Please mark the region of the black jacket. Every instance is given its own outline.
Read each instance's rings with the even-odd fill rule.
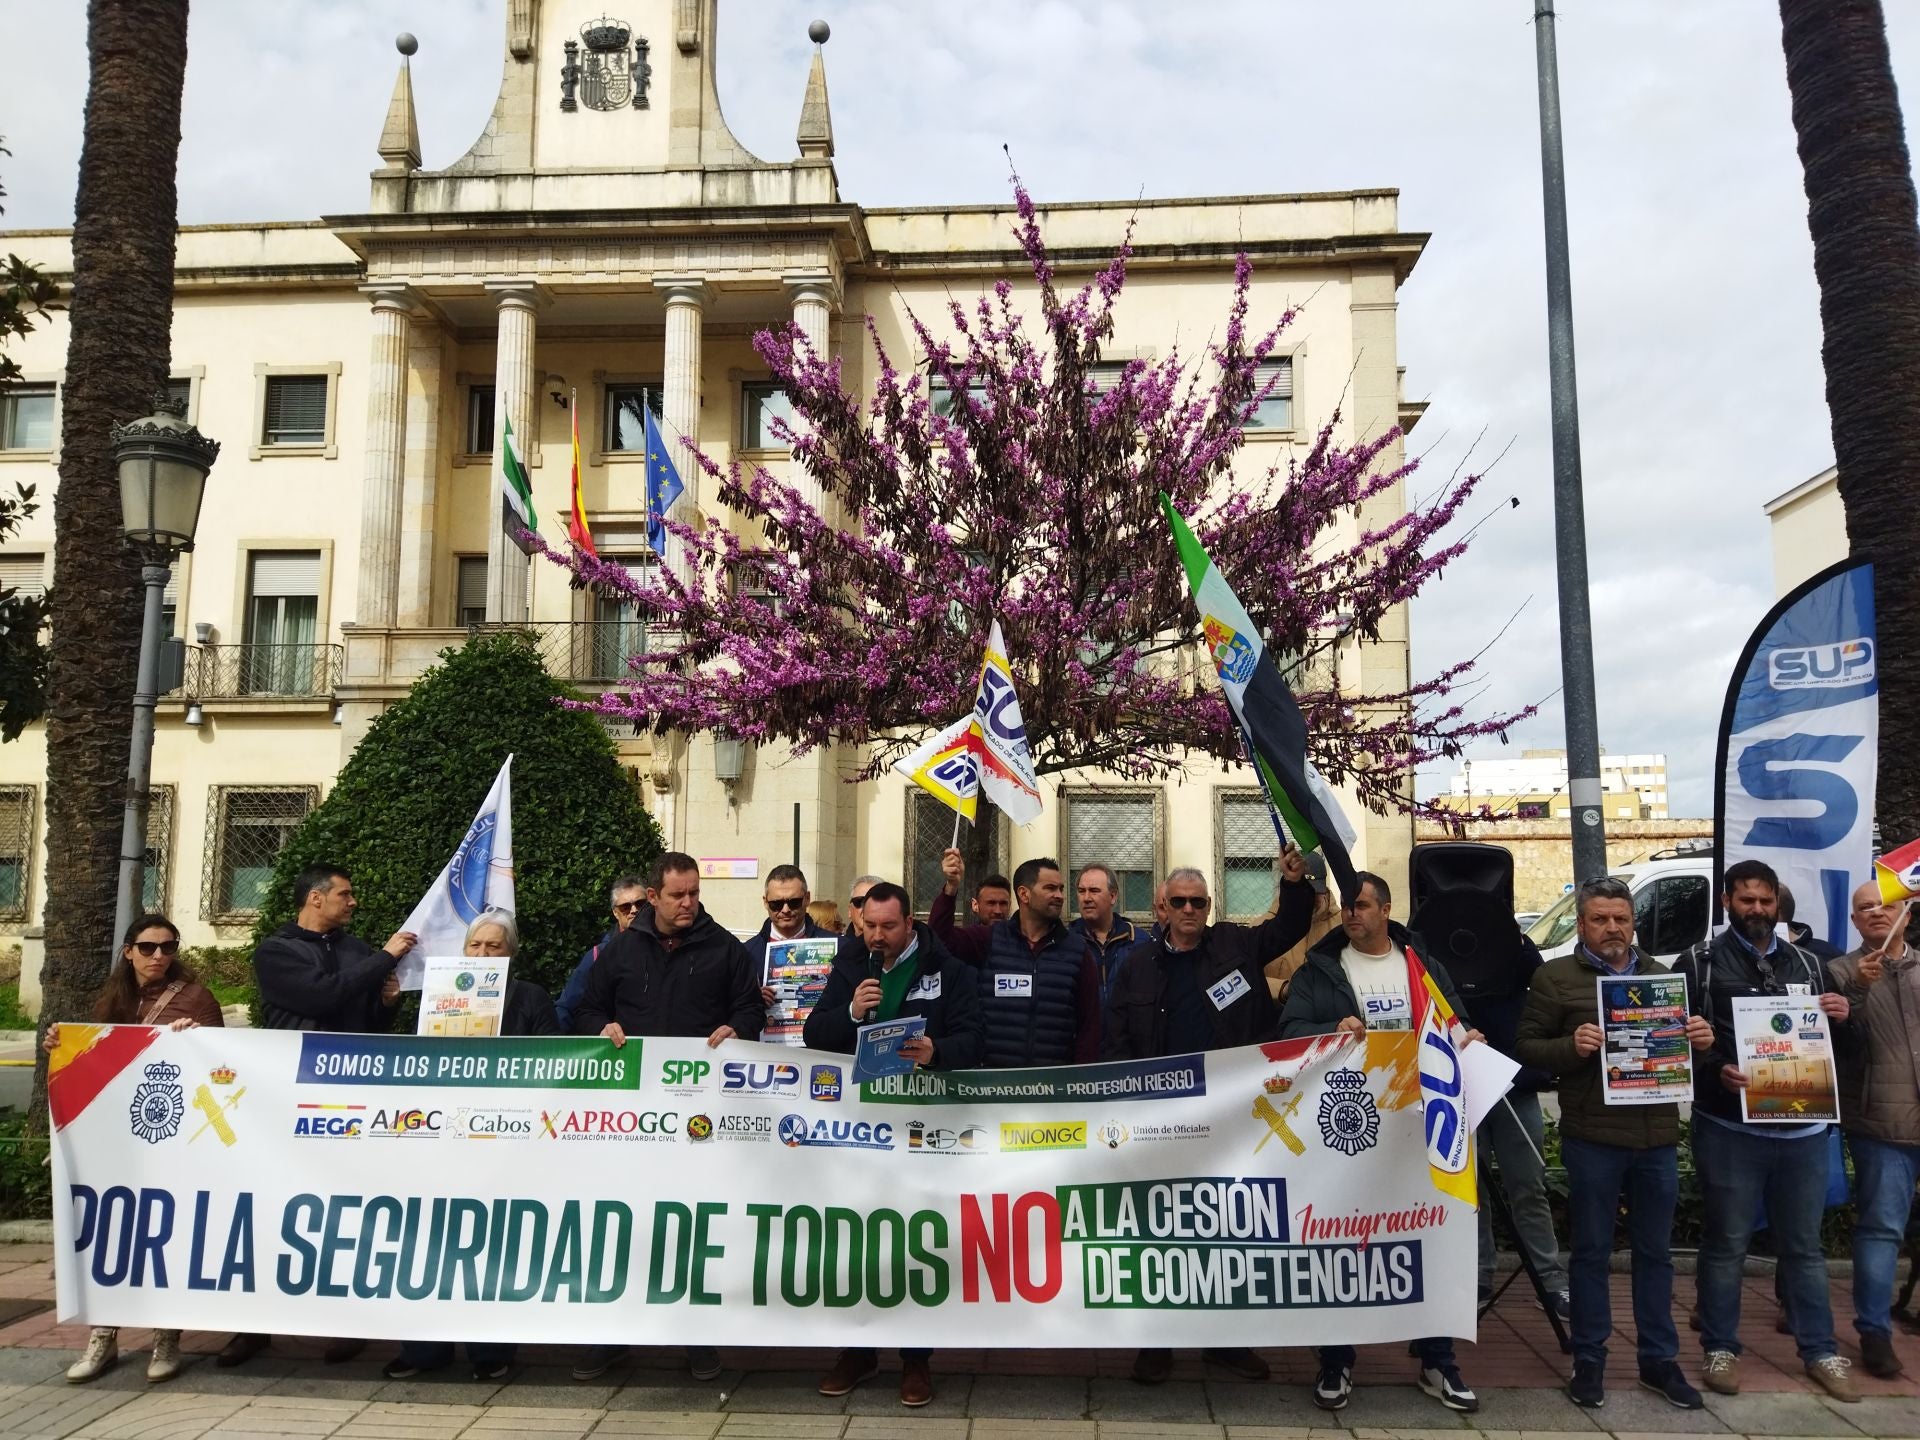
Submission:
[[[919,968],[915,989],[922,990],[932,978],[939,980],[938,995],[913,994],[901,1005],[900,1016],[925,1016],[925,1034],[934,1043],[933,1067],[944,1069],[978,1068],[986,1051],[974,969],[953,957],[923,922],[915,922]],[[879,974],[879,961],[871,959],[865,943],[850,936],[843,938],[824,992],[805,1022],[804,1037],[806,1048],[850,1054],[855,1050],[858,1026],[849,1011],[854,993],[861,981]]]
[[[263,1029],[374,1033],[389,1029],[394,1011],[380,1000],[381,987],[398,962],[394,956],[341,929],[318,934],[289,921],[265,939],[252,957]]]
[[[1293,976],[1280,1022],[1280,1037],[1287,1040],[1335,1032],[1344,1018],[1363,1018],[1360,1003],[1347,977],[1340,957],[1348,941],[1344,929],[1335,929],[1309,952],[1307,960]],[[1462,1023],[1468,1023],[1467,1011],[1443,966],[1425,953],[1424,942],[1399,924],[1389,920],[1388,937],[1398,951],[1411,949],[1421,961]]]
[[[1239,973],[1244,985],[1224,1006],[1205,1001],[1212,1033],[1209,1049],[1221,1049],[1274,1040],[1278,1031],[1278,1014],[1263,972],[1266,964],[1302,940],[1311,924],[1315,893],[1306,881],[1282,883],[1276,915],[1254,927],[1222,922],[1204,928],[1195,979],[1203,991]],[[1125,952],[1124,962],[1111,972],[1105,1017],[1102,1024],[1101,1058],[1110,1060],[1155,1058],[1166,1053],[1166,976],[1163,967],[1164,937],[1141,941]]]
[[[561,1034],[554,1003],[547,991],[534,982],[509,978],[500,1033],[505,1037],[519,1037],[556,1036]]]
[[[766,1021],[759,980],[743,945],[700,907],[691,926],[669,947],[656,932],[653,907],[643,905],[627,929],[602,948],[591,970],[587,992],[572,1020],[575,1035],[597,1035],[612,1021],[630,1035],[706,1038],[722,1025],[730,1025],[740,1039],[757,1040]]]

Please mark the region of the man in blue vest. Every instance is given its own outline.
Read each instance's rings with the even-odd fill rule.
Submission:
[[[952,925],[953,898],[965,870],[958,852],[950,849],[942,859],[949,885],[934,902],[928,927],[957,957],[976,968],[986,1041],[985,1066],[999,1068],[1091,1063],[1098,1059],[1101,987],[1097,962],[1084,937],[1062,924],[1066,883],[1056,859],[1029,858],[1017,868],[1013,880],[1016,912],[1003,921],[961,928]]]

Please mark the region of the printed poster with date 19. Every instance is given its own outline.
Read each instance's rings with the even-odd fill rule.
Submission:
[[[853,1087],[849,1057],[730,1041],[711,1051],[700,1040],[444,1038],[65,1025],[51,1066],[58,1318],[95,1324],[402,1338],[651,1344],[766,1343],[1083,1347],[1093,1333],[1107,1346],[1358,1343],[1474,1333],[1475,1214],[1430,1180],[1414,1032],[1316,1039],[1149,1061],[1021,1071],[917,1072]]]

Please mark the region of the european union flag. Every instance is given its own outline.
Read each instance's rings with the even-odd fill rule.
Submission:
[[[645,434],[648,532],[649,542],[656,555],[664,556],[668,537],[662,520],[683,492],[683,484],[662,437],[651,408],[643,406]]]

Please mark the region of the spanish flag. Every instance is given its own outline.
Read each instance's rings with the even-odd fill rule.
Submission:
[[[1437,1190],[1477,1206],[1473,1140],[1467,1117],[1464,1079],[1456,1036],[1461,1027],[1457,1016],[1417,954],[1410,947],[1406,952],[1410,991],[1415,1009],[1423,1127],[1431,1180]]]
[[[571,418],[571,506],[568,521],[568,534],[573,545],[590,557],[597,559],[597,552],[592,539],[583,501],[581,473],[581,456],[579,435],[576,391],[572,395],[570,406]]]

